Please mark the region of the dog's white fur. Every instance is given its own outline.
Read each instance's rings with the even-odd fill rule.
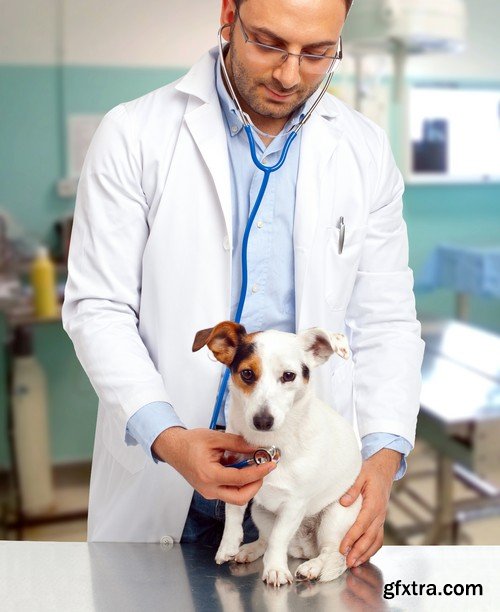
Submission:
[[[240,546],[243,539],[242,522],[246,506],[226,505],[226,521],[222,540],[215,559],[218,564],[231,560],[242,563],[250,562],[264,555],[263,581],[277,586],[294,581],[287,564],[287,553],[294,557],[308,559],[297,568],[296,577],[302,579],[334,580],[346,570],[346,559],[338,550],[344,536],[355,521],[361,507],[361,496],[349,507],[342,506],[338,500],[353,484],[361,468],[361,454],[352,426],[330,407],[316,397],[302,373],[303,363],[310,369],[322,364],[335,352],[347,359],[348,349],[345,337],[340,334],[331,334],[319,328],[313,328],[297,335],[275,331],[262,332],[252,337],[263,372],[249,393],[244,393],[232,379],[240,374],[234,371],[231,380],[231,407],[227,431],[242,435],[250,444],[262,447],[278,446],[283,453],[276,469],[266,477],[252,504],[252,517],[259,531],[259,540]],[[252,419],[265,407],[275,419],[270,431],[258,431]],[[282,382],[283,372],[297,373],[294,382]]]

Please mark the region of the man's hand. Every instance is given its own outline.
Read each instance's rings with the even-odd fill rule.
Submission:
[[[199,429],[187,430],[181,427],[172,427],[163,431],[153,443],[152,450],[158,457],[172,466],[206,499],[218,499],[236,505],[243,505],[252,499],[263,484],[263,478],[277,466],[273,461],[240,469],[225,467],[220,463],[225,451],[244,454],[251,454],[257,449],[247,444],[241,436],[207,429]]]
[[[384,530],[383,530],[393,479],[399,467],[401,459],[401,453],[390,449],[382,449],[363,462],[361,471],[353,486],[340,499],[340,503],[344,506],[350,506],[362,492],[363,498],[362,507],[356,521],[340,543],[340,553],[347,555],[347,567],[356,567],[366,561],[380,549],[383,543]]]

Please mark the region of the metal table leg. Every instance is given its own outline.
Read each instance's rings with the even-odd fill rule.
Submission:
[[[453,539],[452,528],[454,520],[453,497],[453,487],[454,483],[453,468],[453,460],[444,456],[438,455],[437,460],[436,497],[436,513],[434,523],[425,535],[423,545],[433,545],[446,543],[453,544]]]

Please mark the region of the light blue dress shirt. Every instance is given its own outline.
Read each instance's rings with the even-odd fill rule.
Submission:
[[[295,332],[295,296],[294,283],[293,226],[295,203],[295,196],[300,150],[300,133],[290,147],[285,164],[276,172],[271,174],[266,192],[253,225],[248,246],[248,287],[241,322],[249,332],[267,329],[276,329],[289,332]],[[231,173],[233,232],[231,295],[231,310],[230,319],[234,319],[241,287],[241,242],[250,210],[256,200],[264,174],[254,166],[250,155],[247,137],[232,101],[223,83],[218,60],[215,70],[216,85],[225,122]],[[140,443],[147,454],[157,461],[151,450],[152,443],[163,430],[173,426],[184,426],[171,405],[165,402],[152,402],[138,410],[129,420],[127,426],[126,443],[130,445]],[[366,435],[362,440],[362,457],[366,459],[383,448],[390,448],[403,454],[395,480],[401,478],[406,470],[406,456],[413,448],[405,438],[383,432]],[[289,121],[278,136],[266,147],[256,134],[255,138],[258,157],[267,165],[274,165],[278,160],[286,140],[288,128],[299,121],[311,102],[309,100]],[[221,412],[218,423],[224,425],[226,416]],[[207,412],[207,427],[211,416]],[[228,406],[226,390],[225,406]]]

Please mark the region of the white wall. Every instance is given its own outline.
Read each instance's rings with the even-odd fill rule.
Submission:
[[[188,67],[208,48],[216,44],[216,36],[219,20],[220,0],[0,0],[0,63],[54,64],[58,56],[56,39],[58,15],[62,23],[63,57],[65,63],[77,65],[160,66]],[[469,41],[468,52],[461,56],[431,56],[410,59],[408,72],[411,76],[444,78],[499,79],[500,36],[496,34],[500,21],[500,0],[468,0],[469,16]]]
[[[14,64],[55,64],[58,56],[57,23],[61,22],[62,55],[64,63],[76,65],[133,66],[158,67],[187,67],[194,63],[206,49],[216,45],[221,0],[0,0],[0,62]]]
[[[7,64],[54,64],[56,55],[56,37],[57,25],[55,0],[0,0],[0,63]]]
[[[220,0],[105,0],[86,0],[82,2],[67,0],[65,21],[67,28],[65,34],[65,61],[71,64],[142,66],[166,66],[183,67],[192,65],[205,50],[215,45],[219,20]]]

